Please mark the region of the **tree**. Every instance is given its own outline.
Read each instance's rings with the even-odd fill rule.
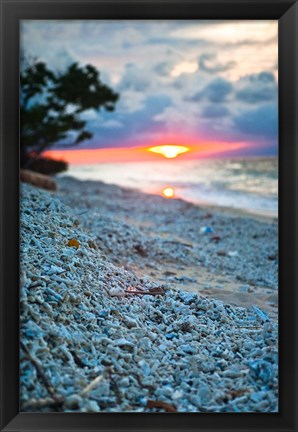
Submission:
[[[92,64],[81,67],[76,63],[71,64],[64,73],[56,73],[50,70],[45,63],[36,61],[30,64],[23,66],[20,77],[20,107],[21,129],[20,135],[21,157],[21,167],[27,167],[45,150],[56,144],[64,146],[73,146],[91,138],[93,134],[85,128],[87,122],[81,118],[80,114],[89,109],[98,110],[102,108],[108,111],[113,111],[120,96],[106,85],[101,82],[99,72]]]

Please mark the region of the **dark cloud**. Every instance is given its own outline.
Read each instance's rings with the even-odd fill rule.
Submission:
[[[153,118],[157,115],[163,112],[166,107],[171,106],[172,102],[170,98],[166,95],[161,95],[157,96],[150,96],[145,101],[144,108],[135,112],[125,114],[124,119],[121,116],[117,117],[117,112],[114,113],[113,119],[119,120],[125,125],[120,128],[106,128],[95,124],[92,130],[97,139],[90,142],[90,147],[97,146],[105,146],[120,147],[126,145],[131,145],[142,144],[142,134],[156,128],[156,123]],[[105,121],[111,119],[110,113],[102,112],[102,117]],[[137,140],[141,141],[138,144]]]
[[[201,115],[204,117],[209,118],[218,118],[223,117],[229,115],[230,112],[229,111],[225,106],[214,104],[210,104],[212,105],[207,105],[203,110]]]
[[[207,73],[214,74],[218,73],[219,72],[223,72],[228,70],[235,66],[236,63],[234,61],[230,61],[224,64],[225,63],[219,63],[216,59],[216,55],[214,54],[205,53],[200,56],[198,60],[199,70]]]
[[[276,90],[275,92],[272,88],[252,89],[251,87],[247,87],[237,92],[236,93],[236,99],[247,103],[254,104],[265,102],[272,100],[276,97]]]
[[[204,92],[209,101],[214,102],[220,102],[224,101],[229,94],[233,91],[233,87],[231,83],[228,81],[222,78],[218,78],[214,80],[206,87],[206,88]]]
[[[236,91],[236,99],[243,102],[250,104],[255,104],[272,101],[276,99],[278,90],[274,75],[269,72],[260,72],[262,73],[247,76],[241,80],[238,85],[239,88]]]
[[[251,82],[256,83],[264,83],[266,84],[271,83],[275,83],[275,78],[273,74],[274,73],[264,71],[258,74],[249,75],[248,78]]]
[[[243,133],[250,135],[256,135],[266,139],[276,139],[278,132],[278,110],[277,105],[273,104],[262,105],[253,110],[246,110],[241,113],[234,118],[234,123],[236,128]]]
[[[219,103],[225,101],[227,97],[233,90],[232,84],[228,81],[222,78],[216,78],[201,91],[196,93],[192,96],[187,99],[196,102],[206,99],[214,103]]]

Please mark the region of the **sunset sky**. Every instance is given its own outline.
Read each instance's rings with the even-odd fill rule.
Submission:
[[[66,66],[75,61],[83,65],[91,63],[99,69],[102,81],[121,94],[114,113],[87,111],[83,115],[95,137],[76,148],[83,149],[106,148],[115,155],[114,148],[148,147],[170,144],[191,146],[192,151],[188,155],[197,155],[202,151],[206,155],[222,154],[245,155],[276,155],[278,142],[277,34],[278,30],[277,21],[23,21],[21,27],[21,46],[25,56],[32,56],[47,62],[50,68],[63,71]],[[153,152],[145,157],[158,157]]]

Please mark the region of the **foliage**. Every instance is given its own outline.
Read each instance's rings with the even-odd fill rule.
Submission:
[[[91,138],[93,134],[86,129],[86,121],[81,118],[80,114],[87,110],[98,110],[102,108],[108,111],[114,111],[119,95],[106,85],[101,82],[99,72],[92,64],[81,67],[76,63],[71,64],[64,73],[56,73],[49,69],[45,63],[36,61],[30,64],[23,65],[20,77],[20,106],[21,128],[20,138],[21,152],[21,166],[26,166],[39,156],[42,152],[55,144],[59,144],[63,146],[73,146]]]
[[[68,163],[62,160],[58,160],[51,158],[43,156],[39,157],[31,160],[30,166],[30,170],[33,171],[41,173],[47,175],[51,175],[59,173],[67,170],[68,166]]]

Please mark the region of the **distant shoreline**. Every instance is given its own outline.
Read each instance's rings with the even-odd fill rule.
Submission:
[[[227,215],[242,217],[250,217],[254,219],[259,220],[263,222],[269,222],[269,223],[278,221],[278,217],[273,214],[267,214],[257,210],[251,209],[252,210],[232,207],[218,206],[209,204],[201,203],[197,203],[191,202],[192,204],[202,208],[203,206],[206,210],[210,209],[210,211],[217,213],[223,213]],[[182,201],[189,202],[184,200]]]
[[[121,187],[137,189],[144,193],[160,195],[165,187],[172,187],[174,191],[174,197],[202,206],[226,211],[230,208],[233,213],[238,211],[263,217],[278,218],[278,181],[277,172],[278,166],[276,158],[248,158],[189,160],[177,158],[173,159],[157,159],[154,163],[146,161],[141,162],[106,163],[74,165],[69,165],[69,171],[62,175],[70,176],[83,181],[89,180],[100,181],[109,184],[116,184]]]
[[[245,217],[249,217],[258,220],[270,223],[274,222],[278,222],[278,218],[275,214],[267,213],[253,209],[239,208],[217,205],[215,205],[201,201],[197,201],[197,202],[178,197],[176,198],[163,198],[165,201],[170,199],[171,200],[181,201],[183,202],[205,210],[220,214],[223,213],[228,216]],[[82,179],[75,177],[77,176],[70,175],[66,172],[57,176],[57,179],[69,178],[81,182],[89,182],[100,183],[104,184],[108,186],[117,187],[134,191],[141,194],[157,196],[161,197],[161,194],[155,193],[157,194],[145,192],[135,187],[123,186],[119,184],[115,183],[108,183],[104,181],[100,180],[92,179]]]

